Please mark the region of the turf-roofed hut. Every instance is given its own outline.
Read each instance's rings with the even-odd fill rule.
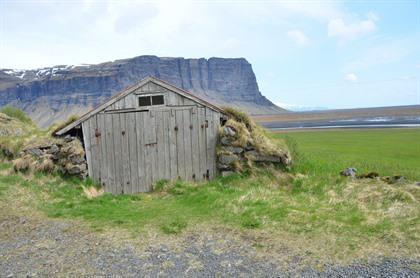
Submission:
[[[153,77],[147,77],[135,85],[123,91],[110,99],[103,104],[93,109],[72,123],[57,131],[55,135],[77,134],[83,141],[88,167],[89,176],[104,187],[105,191],[116,194],[144,192],[151,191],[153,184],[160,180],[172,180],[180,178],[187,180],[196,180],[211,179],[217,175],[216,160],[216,147],[221,119],[224,115],[223,110],[193,95],[166,82]]]

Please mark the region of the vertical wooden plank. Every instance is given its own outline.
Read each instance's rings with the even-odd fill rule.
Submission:
[[[178,100],[177,96],[178,96],[176,93],[169,91],[167,94],[168,101],[168,105],[177,106],[178,104],[177,100]]]
[[[215,151],[215,143],[214,126],[213,110],[206,108],[206,119],[208,126],[206,129],[207,147],[207,170],[209,174],[209,178],[212,179],[214,176]]]
[[[157,111],[156,114],[156,125],[157,141],[156,150],[157,148],[156,171],[156,180],[160,180],[165,178],[165,169],[166,165],[165,158],[165,148],[164,127],[163,111]]]
[[[137,149],[138,169],[138,192],[145,192],[147,187],[146,186],[146,176],[145,153],[145,142],[144,137],[145,133],[144,122],[144,112],[137,112],[136,115],[136,125],[137,145],[138,151]]]
[[[127,98],[126,103],[126,108],[137,108],[137,104],[136,101],[137,99],[135,94],[130,94],[125,98]]]
[[[168,125],[168,129],[169,149],[170,171],[170,177],[171,179],[175,179],[179,176],[178,173],[178,158],[177,151],[178,153],[177,144],[177,132],[175,131],[176,123],[176,112],[173,108],[169,113],[168,120],[169,120]]]
[[[122,175],[123,191],[125,193],[131,193],[130,175],[130,162],[129,147],[128,136],[126,127],[127,117],[127,113],[120,113],[119,115],[120,117],[121,133],[122,143],[121,141],[122,165],[122,171],[123,177]]]
[[[150,118],[150,129],[152,137],[155,140],[152,140],[150,145],[149,146],[149,150],[151,163],[152,173],[152,180],[149,186],[149,190],[150,192],[153,188],[153,184],[158,181],[159,171],[158,167],[157,146],[157,128],[156,130],[157,123],[156,114],[159,112],[155,111],[151,110],[150,112],[149,110]]]
[[[130,176],[129,181],[130,179],[130,193],[138,193],[138,157],[137,159],[138,152],[136,135],[135,120],[135,113],[126,113],[126,132],[128,139],[129,150],[128,148],[129,158]]]
[[[101,162],[100,164],[101,166],[100,171],[101,185],[105,187],[106,190],[106,186],[108,183],[108,169],[107,165],[109,161],[107,158],[106,136],[105,125],[105,121],[104,114],[99,113],[98,115],[97,113],[97,122],[99,134],[100,157]]]
[[[113,135],[114,131],[112,119],[112,114],[104,114],[105,120],[105,132],[107,152],[106,158],[107,160],[106,166],[107,164],[108,185],[106,185],[106,191],[115,194],[117,193],[116,179],[115,172],[115,154],[114,150],[115,148]]]
[[[199,143],[198,138],[200,130],[198,119],[198,111],[197,107],[194,107],[191,111],[191,123],[192,127],[191,134],[192,166],[192,170],[193,178],[195,180],[199,180],[201,179],[200,170],[200,156]]]
[[[97,115],[94,115],[88,119],[89,123],[89,126],[91,149],[92,173],[92,178],[97,182],[101,182],[100,179],[100,163],[99,156],[100,150],[98,146],[98,137],[96,137],[97,127],[96,119]]]
[[[219,138],[220,117],[220,113],[218,112],[213,112],[213,118],[214,132],[213,130],[214,136],[214,148],[213,152],[214,154],[213,173],[213,178],[217,176],[218,174],[217,166],[217,162],[216,160],[217,156],[216,154],[217,150],[216,150]]]
[[[84,121],[82,124],[83,137],[85,148],[86,158],[88,166],[88,174],[90,178],[93,178],[92,168],[91,149],[90,136],[90,132],[89,121]]]
[[[147,190],[151,187],[153,180],[153,169],[154,161],[152,161],[153,156],[152,155],[152,150],[151,144],[149,138],[150,140],[151,125],[152,119],[151,121],[151,116],[149,112],[145,112],[143,116],[144,121],[143,128],[143,129],[145,133],[145,155],[144,159],[145,165],[145,181],[144,185],[145,187],[145,191],[149,191]]]
[[[183,118],[184,122],[183,124],[184,136],[184,140],[185,162],[185,169],[186,175],[185,179],[188,180],[192,180],[192,154],[191,133],[191,109],[183,109]]]
[[[164,173],[163,177],[168,180],[171,178],[170,151],[170,140],[168,132],[169,130],[169,123],[170,111],[163,111],[163,134],[164,158],[163,156],[164,162]]]
[[[186,178],[185,159],[184,139],[183,116],[183,111],[181,110],[176,110],[176,123],[175,127],[176,131],[176,141],[177,145],[176,148],[177,152],[178,170],[178,177],[185,179]]]
[[[200,168],[200,176],[201,180],[206,178],[207,160],[207,143],[206,145],[207,140],[206,136],[205,117],[205,108],[198,108],[198,112],[199,130],[199,134],[198,132],[199,138],[199,146],[200,162],[199,160]]]
[[[123,191],[123,185],[122,183],[123,179],[122,152],[121,154],[122,146],[121,148],[122,143],[121,132],[120,119],[119,114],[113,112],[112,117],[113,129],[114,151],[115,163],[114,161],[115,171],[115,177],[116,193],[120,195]]]

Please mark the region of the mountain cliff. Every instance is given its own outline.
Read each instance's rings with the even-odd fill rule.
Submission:
[[[140,56],[135,58],[119,60],[93,65],[54,66],[54,67],[31,70],[0,69],[0,106],[11,105],[19,107],[29,114],[34,121],[41,127],[46,127],[54,122],[64,120],[72,114],[81,114],[102,102],[119,91],[150,75],[167,81],[215,104],[233,106],[254,114],[273,114],[285,111],[276,106],[261,94],[251,64],[242,58],[225,58],[195,59],[173,58],[150,56]]]

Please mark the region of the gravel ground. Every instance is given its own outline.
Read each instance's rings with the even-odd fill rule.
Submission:
[[[211,277],[325,277],[420,277],[420,261],[405,259],[383,259],[367,264],[354,264],[345,266],[335,265],[326,265],[321,270],[303,266],[301,258],[297,257],[285,265],[258,255],[255,249],[247,241],[239,242],[223,234],[217,235],[192,234],[178,237],[182,238],[173,244],[149,238],[139,245],[137,240],[128,238],[118,241],[106,234],[99,234],[82,227],[75,222],[65,220],[35,219],[18,216],[7,216],[0,220],[0,277],[29,277],[62,276],[79,277],[83,275],[101,276],[140,277],[194,277],[198,276]]]

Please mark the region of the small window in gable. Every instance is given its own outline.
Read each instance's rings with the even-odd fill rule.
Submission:
[[[150,96],[146,96],[144,97],[139,97],[139,106],[149,106],[151,105],[151,101]]]
[[[163,105],[164,103],[164,96],[162,95],[156,95],[152,96],[142,96],[138,98],[139,100],[139,106],[150,106]]]
[[[163,95],[155,95],[157,96],[152,96],[152,105],[163,105],[164,103],[164,99]]]

